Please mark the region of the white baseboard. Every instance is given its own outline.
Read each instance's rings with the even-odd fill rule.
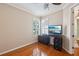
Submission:
[[[70,51],[63,47],[64,50],[70,54],[72,54]]]
[[[1,53],[0,54],[1,55],[12,51],[23,47],[27,46],[36,42],[38,41],[32,41],[24,45],[22,45],[18,47],[5,51]]]

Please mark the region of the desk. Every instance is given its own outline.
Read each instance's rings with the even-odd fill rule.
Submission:
[[[48,35],[43,35],[45,36],[38,36],[38,41],[45,44],[50,44],[54,45],[54,48],[60,50],[62,49],[62,35],[50,35],[52,36]]]

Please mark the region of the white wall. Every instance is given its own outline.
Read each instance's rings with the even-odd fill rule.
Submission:
[[[23,45],[28,45],[26,44],[32,43],[36,41],[35,37],[33,36],[32,29],[32,21],[33,17],[36,17],[28,13],[13,7],[6,4],[0,4],[0,53],[2,53],[11,49],[13,49],[19,47]]]
[[[59,11],[54,13],[46,16],[42,18],[45,19],[43,18],[48,18],[48,24],[57,25],[62,25],[63,21],[63,10],[61,10]]]
[[[70,12],[68,7],[64,9],[63,12],[63,33],[64,37],[63,42],[63,48],[64,48],[68,51],[70,51],[69,47],[70,37]]]

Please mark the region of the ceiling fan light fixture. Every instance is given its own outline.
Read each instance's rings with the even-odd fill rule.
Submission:
[[[49,6],[49,4],[47,2],[45,5],[44,3],[44,7],[46,10]]]
[[[57,5],[61,5],[63,3],[53,3],[51,4]]]

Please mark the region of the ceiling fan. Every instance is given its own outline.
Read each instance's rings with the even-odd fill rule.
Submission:
[[[50,3],[46,3],[44,5],[44,9],[50,8],[49,7]],[[61,5],[63,3],[51,3],[53,5]]]

